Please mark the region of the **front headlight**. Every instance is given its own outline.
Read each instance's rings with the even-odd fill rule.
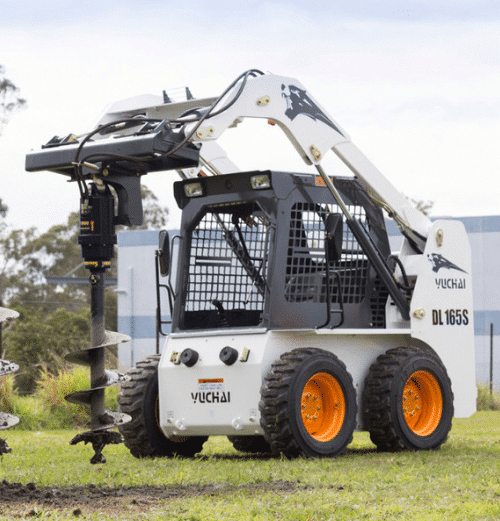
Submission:
[[[267,189],[271,187],[271,180],[269,175],[267,174],[260,174],[251,177],[251,184],[252,188],[256,190]]]
[[[189,183],[184,185],[184,192],[186,196],[186,197],[190,198],[203,196],[203,187],[201,183],[199,182],[195,182],[193,183]]]

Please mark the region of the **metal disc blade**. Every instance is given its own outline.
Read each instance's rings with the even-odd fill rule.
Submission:
[[[97,346],[91,346],[92,348],[101,347],[107,347],[132,340],[130,336],[121,333],[110,331],[105,331],[105,338],[103,342]]]
[[[93,392],[92,390],[82,390],[84,391],[79,391],[69,394],[65,396],[65,400],[72,403],[79,405],[89,406],[91,402],[91,396]]]
[[[104,416],[99,418],[97,423],[91,426],[91,432],[96,432],[116,427],[129,422],[133,419],[131,416],[127,414],[119,412],[106,410]],[[86,432],[81,435],[85,436]]]
[[[20,419],[16,416],[2,412],[0,412],[0,430],[5,430],[10,428],[18,424]]]
[[[95,349],[89,348],[91,349],[86,349],[67,354],[64,358],[68,362],[80,365],[90,366],[92,361],[93,354],[92,354]]]
[[[105,414],[105,418],[100,418],[100,424],[97,426],[93,426],[92,429],[94,431],[103,430],[119,426],[126,423],[130,422],[133,418],[127,414],[119,412],[106,410]]]
[[[131,378],[130,376],[124,373],[112,370],[105,370],[106,376],[106,380],[103,386],[106,387],[118,384],[129,381]]]
[[[1,307],[0,308],[0,323],[2,323],[10,321],[16,319],[19,315],[19,313],[13,310],[7,308]]]
[[[0,359],[0,376],[2,376],[16,372],[19,368],[19,367],[16,363],[5,360]]]
[[[92,362],[93,353],[95,349],[112,346],[132,340],[128,335],[110,331],[105,331],[105,339],[100,345],[93,346],[68,354],[64,357],[66,361],[80,365],[90,366]]]
[[[131,378],[127,375],[116,371],[106,370],[104,379],[96,386],[90,389],[75,392],[65,396],[66,400],[72,403],[83,405],[90,405],[91,401],[91,396],[93,392],[99,390],[128,381]]]

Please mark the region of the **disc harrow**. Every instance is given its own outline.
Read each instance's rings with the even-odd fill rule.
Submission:
[[[0,430],[5,430],[11,428],[19,423],[19,418],[11,414],[4,412],[0,412]],[[0,358],[0,377],[11,374],[17,371],[19,367],[16,363],[6,360]],[[19,315],[19,313],[13,310],[1,307],[0,308],[0,323],[2,328],[5,323],[14,321]],[[11,448],[9,447],[4,439],[0,438],[0,455],[11,452]]]

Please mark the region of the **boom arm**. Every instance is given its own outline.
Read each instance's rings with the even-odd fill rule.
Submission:
[[[423,248],[431,225],[430,220],[410,204],[407,198],[402,195],[352,142],[348,134],[330,116],[308,92],[300,82],[293,78],[269,74],[250,77],[240,92],[238,83],[221,99],[210,98],[195,101],[206,110],[213,103],[211,111],[200,126],[199,121],[186,122],[183,127],[184,134],[190,137],[191,142],[208,144],[218,139],[226,129],[235,126],[245,117],[266,119],[280,126],[306,164],[320,165],[326,153],[331,149],[351,170],[361,181],[376,204],[383,207],[413,241]],[[179,116],[182,106],[175,104],[154,103],[150,98],[149,104],[140,105],[144,98],[135,98],[114,104],[99,121],[98,126],[107,123],[114,118],[134,115],[140,113],[146,116],[167,119]],[[222,160],[221,168],[215,168],[217,172],[228,173],[239,171],[220,149]],[[215,149],[204,145],[200,155],[203,162],[205,147],[207,155],[212,156]],[[182,170],[185,176],[190,170]]]
[[[228,128],[233,127],[246,117],[266,119],[278,125],[284,132],[306,164],[314,165],[321,171],[321,161],[330,149],[345,163],[364,185],[375,203],[386,210],[397,222],[405,235],[422,250],[432,223],[423,213],[412,207],[408,200],[395,188],[352,142],[347,133],[329,115],[297,79],[252,71],[242,75],[218,98],[193,99],[189,96],[181,102],[172,102],[164,97],[146,95],[120,101],[110,106],[97,122],[91,140],[84,145],[75,137],[76,143],[66,140],[49,142],[42,151],[28,154],[26,168],[31,171],[48,169],[67,174],[74,168],[72,160],[76,148],[80,145],[80,158],[85,158],[87,149],[109,147],[115,150],[120,142],[124,144],[122,155],[132,155],[126,151],[134,147],[136,156],[141,156],[141,164],[132,175],[141,175],[149,171],[163,169],[176,169],[182,177],[195,177],[202,167],[208,174],[231,173],[239,170],[227,157],[222,149],[214,143]],[[158,128],[137,131],[141,120],[158,121]],[[195,144],[202,144],[198,158],[192,149],[187,156],[184,152]],[[93,158],[100,162],[96,169],[102,169],[107,156]],[[85,175],[96,174],[83,165],[82,170]],[[129,219],[130,223],[137,224],[137,219]],[[155,132],[162,135],[151,137]],[[144,150],[146,142],[149,148]]]

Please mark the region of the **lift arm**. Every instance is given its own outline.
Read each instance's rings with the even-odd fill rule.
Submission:
[[[99,120],[98,125],[102,125],[117,117],[142,113],[148,117],[158,117],[163,119],[184,118],[183,132],[194,143],[204,143],[201,154],[203,160],[205,146],[209,155],[213,154],[206,144],[215,142],[227,128],[235,127],[245,117],[266,119],[278,125],[284,132],[306,164],[319,166],[326,153],[331,150],[341,159],[362,182],[375,203],[385,209],[396,221],[404,233],[422,248],[432,223],[425,215],[413,207],[405,196],[400,193],[354,144],[345,130],[327,113],[297,79],[269,74],[248,77],[243,87],[238,82],[223,96],[217,100],[213,98],[197,100],[202,112],[210,111],[200,125],[200,120],[189,122],[190,114],[178,117],[183,104],[156,104],[151,100],[149,106],[138,107],[143,99],[133,98],[114,105]],[[234,173],[234,164],[225,158],[219,173]],[[182,170],[185,174],[190,171]]]
[[[106,170],[109,164],[114,164],[113,181],[120,187],[120,178],[126,175],[139,176],[153,170],[175,169],[183,177],[194,177],[202,170],[207,174],[233,173],[240,171],[215,142],[227,129],[235,126],[246,117],[267,119],[281,128],[306,164],[313,165],[320,169],[325,154],[331,150],[345,163],[364,185],[375,204],[385,209],[396,221],[404,234],[419,247],[423,249],[431,224],[430,220],[413,206],[382,174],[353,143],[345,130],[327,113],[297,79],[252,71],[243,74],[218,98],[193,99],[187,89],[185,101],[175,102],[164,93],[164,97],[148,95],[131,98],[114,103],[98,118],[90,140],[70,135],[65,138],[54,138],[39,151],[27,155],[26,169],[30,171],[49,170],[71,175],[77,162],[84,178]],[[138,225],[138,210],[134,210],[134,217],[122,216],[122,221]],[[138,196],[128,192],[127,197],[137,203]],[[120,155],[129,159],[118,160]],[[123,190],[132,192],[127,185]]]

